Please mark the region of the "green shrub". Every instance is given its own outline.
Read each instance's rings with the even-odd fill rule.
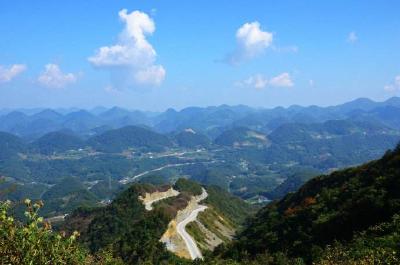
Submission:
[[[25,224],[17,221],[11,216],[8,213],[11,203],[10,201],[0,202],[0,264],[86,264],[87,257],[87,253],[76,244],[76,239],[79,234],[75,231],[70,237],[53,232],[50,225],[38,216],[38,210],[44,205],[40,202],[34,203],[27,199],[25,203],[27,207],[25,214],[28,220]]]

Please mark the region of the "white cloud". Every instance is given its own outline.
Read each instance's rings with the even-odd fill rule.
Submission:
[[[262,30],[259,22],[255,21],[256,22],[246,23],[239,28],[236,33],[237,47],[235,51],[227,56],[226,61],[231,64],[238,64],[242,62],[256,57],[261,54],[269,47],[270,47],[273,41],[273,33]]]
[[[358,41],[358,37],[356,33],[356,32],[353,31],[349,33],[347,38],[347,42],[352,43],[354,43]]]
[[[245,53],[249,56],[253,56],[258,54],[261,52],[271,44],[273,40],[273,34],[265,31],[261,31],[259,22],[254,22],[245,24],[240,28],[239,28],[236,34],[236,37],[239,45],[244,49]]]
[[[384,90],[386,90],[388,92],[395,92],[400,91],[400,75],[397,75],[395,78],[393,83],[391,84],[387,84],[389,85],[384,86]]]
[[[63,73],[57,64],[47,64],[44,71],[40,74],[38,78],[38,82],[42,85],[49,88],[62,88],[70,84],[72,84],[76,82],[78,78],[78,75],[71,73]]]
[[[134,11],[129,14],[125,8],[118,13],[121,21],[125,23],[125,27],[120,35],[117,44],[110,46],[106,46],[99,48],[95,55],[87,59],[95,67],[109,69],[124,72],[127,80],[133,79],[134,83],[141,85],[160,85],[165,78],[166,72],[163,66],[155,64],[157,54],[152,45],[147,41],[146,36],[154,34],[155,28],[154,21],[145,13],[138,11]]]
[[[236,84],[237,86],[246,87],[251,87],[257,89],[263,89],[267,87],[290,87],[294,86],[294,82],[291,79],[290,75],[287,73],[283,73],[279,75],[270,79],[260,74],[253,75],[246,79],[242,81],[237,82]]]
[[[0,83],[5,83],[10,81],[16,77],[27,69],[26,65],[22,64],[14,64],[8,68],[0,65]]]
[[[313,79],[310,79],[309,81],[309,85],[310,87],[314,87],[315,83]]]
[[[272,78],[269,82],[270,85],[274,87],[291,87],[295,85],[291,79],[290,74],[285,72],[277,76]]]

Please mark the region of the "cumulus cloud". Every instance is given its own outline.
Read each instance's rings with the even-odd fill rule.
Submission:
[[[76,82],[78,78],[78,75],[71,73],[63,73],[60,68],[57,64],[47,64],[44,71],[40,74],[38,78],[38,82],[42,85],[49,88],[62,88],[70,84],[72,84]]]
[[[111,72],[119,71],[123,73],[126,79],[140,85],[160,85],[165,78],[166,71],[162,65],[157,65],[156,60],[157,54],[153,47],[148,41],[146,37],[153,34],[155,30],[155,23],[147,14],[139,11],[134,11],[129,13],[125,8],[119,12],[119,19],[126,25],[120,34],[116,44],[99,48],[96,52],[94,56],[88,58],[89,62],[96,68],[102,68],[112,70]]]
[[[237,82],[236,84],[237,86],[246,87],[251,87],[257,89],[263,89],[267,87],[290,87],[294,86],[294,82],[293,82],[289,73],[283,73],[279,75],[274,77],[270,79],[260,74],[253,75],[246,79],[242,81]]]
[[[237,45],[236,50],[230,54],[226,57],[225,61],[231,64],[239,64],[244,61],[251,59],[258,56],[264,52],[268,47],[270,47],[273,41],[273,33],[262,30],[259,22],[255,21],[256,22],[246,23],[239,28],[236,33],[236,37]]]
[[[396,92],[400,91],[400,75],[397,75],[394,80],[394,82],[385,86],[384,85],[384,90],[388,92]]]
[[[356,32],[353,31],[349,33],[347,37],[347,42],[352,43],[352,44],[358,41],[358,37],[356,33]]]
[[[4,83],[9,82],[19,75],[27,69],[26,65],[22,64],[15,64],[7,68],[8,67],[0,66],[0,83]]]

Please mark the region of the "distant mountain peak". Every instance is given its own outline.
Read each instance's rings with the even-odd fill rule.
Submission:
[[[384,102],[388,105],[392,105],[391,106],[395,105],[396,106],[400,106],[400,97],[392,97],[388,99]]]
[[[27,115],[20,111],[12,111],[5,115],[7,117],[27,117]]]
[[[46,109],[39,112],[31,116],[34,118],[40,118],[53,119],[57,119],[63,116],[59,113],[51,109]]]

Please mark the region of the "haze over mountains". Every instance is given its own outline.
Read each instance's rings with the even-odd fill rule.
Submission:
[[[244,126],[265,133],[270,133],[281,125],[288,123],[303,123],[307,124],[320,123],[330,120],[337,120],[366,121],[387,126],[394,129],[400,129],[400,98],[394,97],[382,102],[375,102],[364,97],[341,105],[329,107],[321,107],[315,106],[303,107],[294,105],[288,108],[279,107],[272,109],[257,109],[246,106],[231,106],[223,105],[216,107],[189,107],[178,111],[171,109],[161,113],[152,113],[137,111],[131,111],[117,107],[108,109],[100,107],[91,110],[65,109],[61,110],[43,109],[0,110],[0,131],[8,132],[30,140],[38,138],[46,133],[61,130],[69,130],[82,137],[92,136],[110,129],[115,129],[130,125],[146,126],[160,133],[169,133],[183,130],[189,128],[213,138],[217,137],[220,133],[228,128]]]

